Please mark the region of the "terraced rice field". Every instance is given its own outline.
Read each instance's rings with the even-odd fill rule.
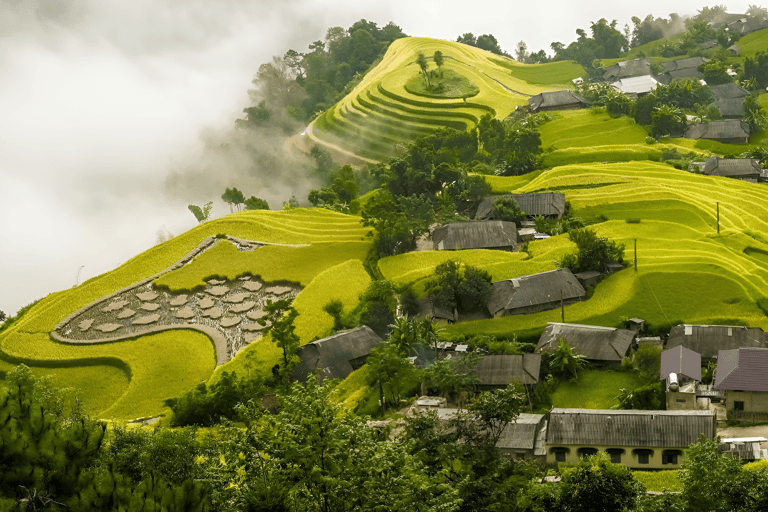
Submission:
[[[163,271],[182,257],[207,237],[225,233],[244,239],[270,243],[304,245],[309,247],[279,248],[261,254],[260,259],[251,255],[242,260],[200,257],[184,267],[192,280],[205,276],[242,272],[270,275],[271,279],[297,282],[307,287],[297,297],[296,302],[307,324],[298,328],[305,342],[324,332],[331,317],[318,322],[325,296],[330,300],[336,295],[349,307],[353,307],[358,295],[368,283],[361,261],[371,244],[365,236],[369,230],[360,225],[359,218],[319,209],[303,209],[277,212],[265,211],[242,212],[199,225],[185,233],[140,254],[116,269],[88,281],[75,288],[51,294],[36,304],[20,319],[0,335],[0,371],[6,371],[16,364],[25,363],[37,374],[50,376],[59,385],[72,388],[88,412],[107,418],[128,419],[157,415],[163,412],[165,399],[173,397],[210,377],[216,366],[214,346],[208,336],[192,331],[168,331],[118,342],[95,345],[73,345],[55,342],[50,334],[58,323],[68,316],[96,300]],[[337,268],[343,274],[330,274],[336,288],[325,278],[325,284],[313,285],[330,268]],[[302,265],[288,252],[297,251],[304,260],[318,257],[312,265]]]
[[[383,59],[346,97],[311,123],[305,133],[310,140],[362,162],[382,161],[394,156],[397,144],[407,144],[417,137],[427,135],[442,127],[464,130],[473,128],[482,116],[489,113],[499,119],[503,119],[519,105],[527,105],[527,98],[544,90],[556,90],[572,87],[570,80],[580,67],[571,63],[558,63],[554,66],[523,65],[512,60],[503,60],[497,55],[458,43],[425,38],[404,38],[393,42]],[[439,98],[407,92],[405,85],[421,72],[415,62],[419,51],[430,57],[439,49],[445,56],[444,69],[464,77],[480,90],[478,94],[465,98]],[[531,83],[532,77],[540,77],[545,83]],[[437,68],[430,60],[430,69]]]
[[[495,193],[555,191],[563,192],[578,216],[605,220],[591,227],[600,235],[626,244],[625,259],[631,264],[634,239],[638,247],[638,271],[629,268],[611,276],[597,286],[592,299],[565,307],[565,321],[619,327],[625,318],[643,317],[653,329],[663,329],[678,323],[718,323],[768,327],[768,316],[757,304],[768,292],[768,186],[724,178],[703,176],[677,170],[666,164],[644,161],[624,163],[566,165],[524,177],[488,177]],[[469,251],[443,254],[428,252],[398,256],[381,260],[378,267],[389,280],[419,283],[443,260],[453,258],[485,268],[498,280],[555,268],[555,259],[575,248],[565,235],[530,243],[530,256],[490,251]],[[478,332],[507,336],[517,334],[525,338],[537,337],[548,321],[560,321],[559,310],[540,313],[456,324],[448,327],[447,332],[474,334]],[[720,205],[721,233],[716,230],[716,202]]]

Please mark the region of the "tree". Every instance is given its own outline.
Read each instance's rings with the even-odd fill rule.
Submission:
[[[606,96],[605,103],[606,109],[609,115],[616,117],[623,115],[631,116],[633,112],[634,103],[626,94],[613,90]]]
[[[404,356],[402,352],[394,343],[387,341],[373,348],[366,362],[368,366],[368,384],[379,389],[379,395],[382,415],[386,414],[386,391],[389,391],[392,404],[397,404],[400,399],[400,390],[399,383],[405,380],[405,376],[417,370]]]
[[[397,304],[395,296],[395,288],[389,281],[383,280],[376,280],[371,283],[361,297],[357,309],[359,317],[359,324],[366,325],[379,335],[384,336],[387,332],[390,325],[394,323]]]
[[[425,369],[425,379],[429,388],[436,388],[450,396],[455,396],[464,391],[471,391],[479,381],[476,369],[482,356],[476,352],[471,352],[461,359],[443,359],[435,361]]]
[[[467,265],[456,290],[458,301],[459,310],[465,312],[471,312],[480,311],[486,309],[492,293],[491,283],[492,281],[491,275],[486,271],[472,266]]]
[[[252,196],[244,202],[246,210],[269,210],[269,206],[266,200],[261,199],[254,196]]]
[[[659,136],[684,133],[687,125],[687,119],[685,114],[681,109],[668,105],[662,105],[655,108],[651,116],[652,119],[651,132],[654,137],[659,137]]]
[[[573,255],[566,255],[560,263],[561,268],[568,268],[575,272],[594,271],[605,272],[609,262],[623,262],[624,244],[618,244],[603,237],[598,237],[595,231],[585,228],[568,231],[569,239],[577,245],[577,253]]]
[[[471,46],[475,46],[477,42],[477,40],[475,36],[471,33],[465,33],[457,38],[457,42]]]
[[[441,68],[444,63],[444,58],[443,54],[440,50],[436,50],[433,56],[433,60],[438,68],[438,73],[439,71],[440,76],[442,76],[442,72]]]
[[[188,208],[193,214],[195,216],[199,223],[209,220],[212,207],[213,203],[208,201],[202,208],[198,206],[194,205],[189,205]]]
[[[538,155],[541,151],[541,138],[540,133],[537,128],[526,125],[521,125],[509,131],[505,138],[503,160],[501,164],[501,174],[507,176],[524,174],[531,172],[539,166]]]
[[[272,340],[283,352],[283,364],[279,370],[280,379],[283,384],[287,385],[290,380],[290,373],[294,362],[293,360],[300,343],[300,339],[295,333],[295,327],[294,322],[299,314],[292,306],[293,298],[274,301],[268,299],[263,309],[266,315],[257,321],[262,325],[266,327],[265,334],[269,334]]]
[[[465,312],[472,312],[480,310],[487,306],[491,293],[491,275],[486,271],[466,264],[462,274],[461,265],[458,261],[449,260],[436,266],[434,275],[427,284],[427,289],[433,306],[452,312],[456,309]]]
[[[230,212],[232,212],[232,205],[235,205],[240,212],[239,206],[245,202],[244,194],[236,188],[234,186],[232,189],[226,188],[224,193],[221,197],[224,201],[230,205]]]
[[[332,188],[326,187],[319,190],[315,189],[310,190],[308,197],[309,202],[314,206],[322,206],[335,204],[339,202],[339,196]]]
[[[582,368],[586,367],[587,363],[583,355],[578,354],[574,354],[570,346],[569,346],[562,337],[559,342],[559,346],[554,351],[551,356],[549,363],[549,367],[553,374],[561,378],[568,377],[575,379]]]
[[[344,306],[341,300],[335,299],[330,301],[323,306],[323,311],[330,315],[334,320],[334,331],[338,331],[344,328],[342,317],[343,310]]]
[[[598,453],[581,459],[576,467],[563,472],[560,505],[561,509],[576,512],[610,512],[635,510],[635,504],[638,498],[645,490],[643,485],[637,481],[632,473],[625,465],[610,463],[610,457],[604,453]]]
[[[423,194],[411,196],[399,196],[395,198],[389,190],[381,190],[368,201],[362,213],[362,221],[364,226],[374,227],[378,235],[378,252],[382,255],[393,255],[403,253],[415,247],[416,239],[428,231],[435,214],[433,206],[429,198]]]
[[[421,308],[419,300],[414,291],[412,286],[409,285],[400,292],[400,304],[403,314],[413,317],[418,314]]]
[[[416,63],[424,77],[425,82],[428,89],[431,87],[428,71],[427,72],[428,67],[428,63],[426,58],[424,54],[420,52],[417,56]]]
[[[525,42],[521,40],[517,44],[515,51],[516,60],[522,63],[526,62],[528,57],[527,46]]]
[[[500,55],[504,55],[503,51],[500,47],[497,40],[493,35],[489,34],[485,34],[478,37],[475,46],[481,49]]]
[[[704,79],[709,85],[713,85],[729,83],[733,81],[732,77],[728,74],[729,66],[727,62],[713,59],[708,62],[701,64],[698,69],[704,74]]]
[[[0,311],[0,323],[4,322],[5,321],[7,317],[6,313],[1,310]]]
[[[749,124],[751,133],[753,134],[763,130],[768,126],[768,119],[766,118],[766,114],[758,98],[758,94],[752,93],[745,98],[743,104],[743,110],[744,114],[743,121]]]
[[[662,408],[665,401],[664,388],[664,381],[657,381],[631,390],[626,388],[620,389],[620,394],[615,398],[617,402],[616,409],[658,410]],[[658,372],[656,376],[658,380]]]
[[[515,199],[510,197],[501,197],[493,201],[493,213],[495,218],[502,221],[515,222],[519,228],[520,222],[526,218],[526,213],[522,211]]]
[[[658,104],[657,97],[653,94],[648,94],[637,99],[634,106],[634,118],[636,123],[642,125],[652,125],[652,115]]]
[[[686,459],[683,463],[678,477],[683,484],[682,498],[689,510],[705,510],[714,512],[736,510],[749,510],[741,507],[741,503],[728,503],[728,497],[734,494],[733,487],[739,475],[744,471],[738,459],[718,452],[718,441],[706,439],[702,434],[698,442],[690,446],[686,452]]]

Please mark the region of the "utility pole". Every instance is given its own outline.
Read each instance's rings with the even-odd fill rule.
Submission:
[[[637,271],[637,239],[634,239],[634,269],[636,273]]]
[[[717,207],[717,233],[720,234],[720,219],[719,206],[719,202],[716,203]]]
[[[565,323],[564,318],[564,311],[563,296],[563,292],[561,288],[561,294],[560,292],[561,298],[560,296],[561,314],[561,322],[564,323]]]

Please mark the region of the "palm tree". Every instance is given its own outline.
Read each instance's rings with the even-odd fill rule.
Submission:
[[[553,373],[561,377],[568,375],[575,379],[579,371],[588,364],[583,355],[574,354],[571,347],[567,345],[564,339],[560,337],[560,342],[559,346],[553,353],[549,363],[549,366]]]

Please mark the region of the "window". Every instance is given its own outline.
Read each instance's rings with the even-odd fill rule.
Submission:
[[[633,452],[637,456],[639,464],[650,464],[650,459],[653,455],[653,450],[645,449],[638,449]]]
[[[677,450],[664,450],[662,454],[662,464],[666,465],[667,464],[678,465],[678,456],[682,453]]]
[[[624,451],[623,449],[614,448],[610,448],[605,451],[610,455],[611,462],[614,463],[620,464],[621,462],[621,458]]]
[[[594,448],[589,447],[585,447],[583,448],[579,448],[577,451],[579,457],[586,457],[598,453],[598,450]]]
[[[684,403],[687,401],[684,399],[676,399],[676,402],[679,403]]]
[[[556,462],[566,462],[566,457],[569,450],[568,448],[553,448],[551,452],[554,453]]]
[[[739,411],[743,411],[744,409],[744,401],[734,401],[734,410]]]

